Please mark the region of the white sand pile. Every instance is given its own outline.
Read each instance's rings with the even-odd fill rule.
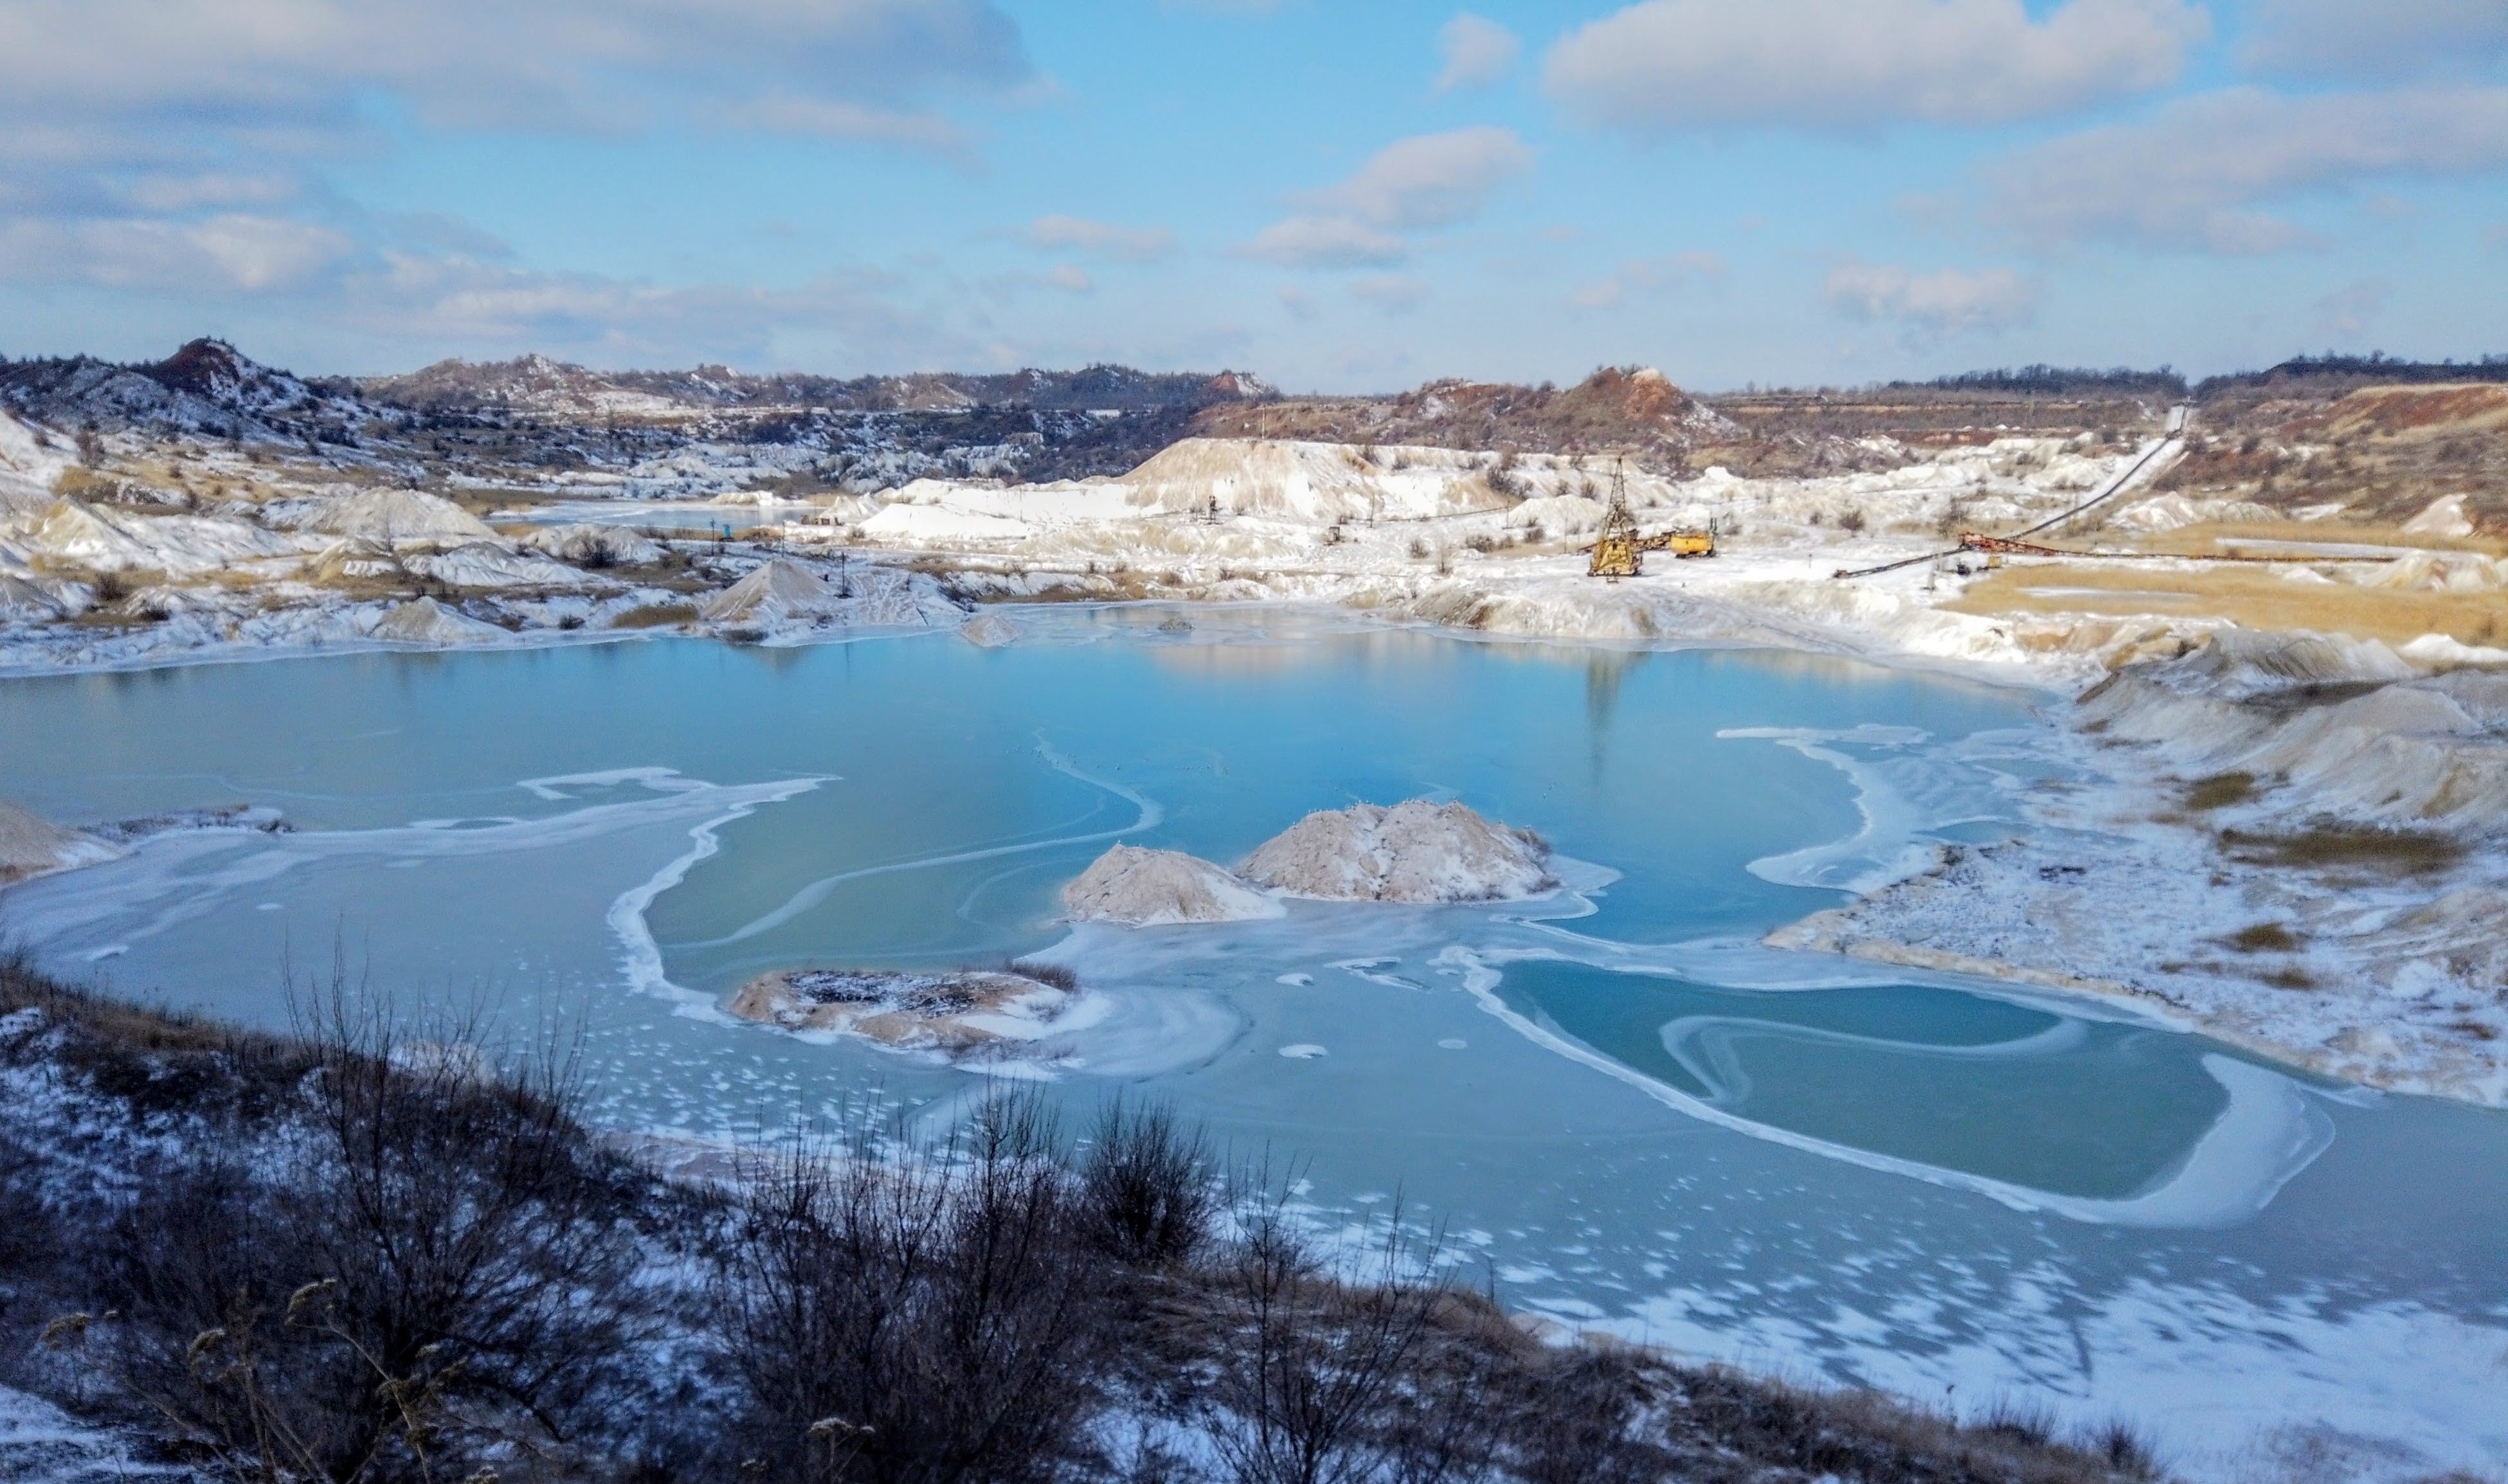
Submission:
[[[994,649],[1008,647],[1020,637],[1020,629],[1000,615],[987,613],[971,620],[961,626],[958,631],[961,637],[981,648]]]
[[[744,985],[726,1006],[733,1015],[785,1030],[859,1034],[894,1048],[962,1054],[1001,1042],[1031,1040],[1045,1033],[1078,996],[1074,992],[1012,971],[981,971],[931,974],[802,968],[766,974]]]
[[[1600,501],[1573,494],[1529,498],[1505,515],[1505,525],[1511,527],[1537,528],[1552,536],[1584,534],[1599,530],[1607,512],[1607,507]]]
[[[1102,921],[1136,926],[1260,920],[1283,915],[1280,904],[1215,864],[1185,853],[1116,845],[1062,889],[1061,898],[1073,921]]]
[[[658,543],[630,529],[586,523],[554,525],[522,537],[522,545],[548,557],[579,565],[644,566],[660,561],[665,549]]]
[[[2142,532],[2164,532],[2201,524],[2255,524],[2282,520],[2279,511],[2249,501],[2190,498],[2180,493],[2168,492],[2141,500],[2120,509],[2109,523],[2121,529]]]
[[[94,864],[117,857],[121,853],[114,847],[85,834],[63,829],[5,801],[0,801],[0,887],[56,871]]]
[[[388,543],[424,542],[457,544],[469,541],[494,540],[494,533],[485,524],[452,501],[416,489],[364,489],[324,499],[304,523],[305,528],[328,534],[358,537]]]
[[[378,622],[372,633],[375,638],[397,642],[436,644],[459,644],[506,639],[506,631],[445,607],[430,597],[423,597],[394,606]]]
[[[1254,851],[1237,873],[1247,882],[1308,898],[1422,903],[1521,899],[1551,889],[1559,884],[1547,869],[1550,848],[1535,834],[1494,823],[1461,804],[1411,800],[1389,809],[1366,804],[1312,814]]]
[[[767,561],[732,586],[700,601],[697,616],[709,624],[767,624],[793,616],[824,611],[832,599],[830,587],[812,570],[787,560],[779,558]]]
[[[2404,525],[2403,529],[2408,533],[2453,538],[2470,537],[2476,526],[2464,509],[2465,495],[2453,494],[2438,498]]]
[[[407,557],[404,564],[412,571],[457,588],[491,589],[521,587],[547,588],[574,588],[584,586],[588,579],[583,572],[535,552],[521,552],[492,541],[468,542],[442,552]]]

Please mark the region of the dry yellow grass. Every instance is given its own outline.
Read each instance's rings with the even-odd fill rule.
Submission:
[[[2266,566],[2225,563],[2190,569],[2169,568],[2156,563],[2027,561],[1985,575],[1946,607],[1953,611],[1983,615],[2084,614],[2110,618],[2136,616],[2219,619],[2261,631],[2306,631],[2404,642],[2427,633],[2446,634],[2470,644],[2508,645],[2508,593],[2416,592],[2287,581]],[[2321,531],[2320,538],[2346,540],[2351,537]]]

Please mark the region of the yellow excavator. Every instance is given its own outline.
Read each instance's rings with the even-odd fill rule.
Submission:
[[[1716,556],[1716,530],[1713,520],[1705,530],[1678,530],[1642,535],[1626,501],[1624,466],[1615,466],[1611,502],[1596,543],[1590,549],[1589,575],[1612,579],[1641,575],[1642,555],[1649,551],[1667,551],[1677,559],[1711,558]]]

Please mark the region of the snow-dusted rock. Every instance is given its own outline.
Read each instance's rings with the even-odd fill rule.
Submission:
[[[519,587],[566,588],[582,586],[589,580],[578,570],[533,552],[519,552],[491,540],[466,543],[443,552],[410,556],[403,562],[412,571],[454,587],[482,589]]]
[[[1282,915],[1278,902],[1211,862],[1182,852],[1151,850],[1118,844],[1062,889],[1061,899],[1073,921],[1099,921],[1140,926],[1260,920]]]
[[[985,613],[961,625],[958,632],[961,637],[981,648],[994,649],[1008,647],[1020,637],[1018,627],[997,614]]]
[[[419,542],[451,544],[494,539],[494,532],[480,520],[450,500],[418,489],[360,489],[323,499],[303,520],[304,528],[331,535],[358,537],[392,544]]]
[[[29,578],[6,571],[0,571],[0,621],[45,621],[62,616],[67,610],[66,605],[53,593]]]
[[[392,607],[376,625],[373,637],[397,642],[439,644],[462,644],[505,639],[505,631],[443,606],[431,597],[421,597]]]
[[[1558,886],[1548,869],[1549,847],[1534,834],[1492,822],[1462,804],[1412,800],[1390,808],[1365,804],[1312,814],[1252,852],[1237,873],[1248,883],[1308,898],[1424,903],[1517,899],[1537,895]]]
[[[32,429],[5,412],[0,412],[0,519],[15,514],[37,514],[50,506],[53,487],[71,462],[68,452],[58,447],[47,448]]]
[[[1077,996],[1075,992],[1013,971],[970,971],[936,974],[801,968],[765,974],[741,987],[726,1007],[733,1015],[787,1031],[856,1033],[894,1048],[962,1055],[998,1042],[1031,1040],[1047,1032]]]
[[[662,559],[662,545],[633,530],[611,525],[578,523],[546,527],[521,538],[524,546],[546,556],[574,564],[638,566],[648,565]]]
[[[40,525],[20,542],[30,554],[94,571],[160,570],[174,576],[198,575],[253,560],[293,555],[299,548],[289,539],[240,521],[202,516],[147,516],[99,510],[75,499],[55,500]]]
[[[110,845],[84,834],[61,828],[0,799],[0,887],[53,872],[93,864],[118,857],[122,852]]]
[[[387,580],[404,575],[405,570],[398,557],[386,545],[369,539],[352,537],[333,542],[305,566],[303,575],[309,580],[319,583],[338,583],[348,581]]]

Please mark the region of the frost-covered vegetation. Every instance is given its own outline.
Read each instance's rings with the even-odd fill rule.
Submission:
[[[563,1047],[499,1059],[453,1027],[415,1040],[337,990],[308,998],[303,1034],[274,1038],[164,1016],[62,988],[10,963],[0,979],[0,1472],[24,1480],[1909,1480],[2082,1481],[2154,1476],[2129,1428],[2061,1442],[2034,1416],[1996,1409],[1964,1427],[1872,1394],[1818,1393],[1605,1344],[1528,1333],[1395,1221],[1361,1258],[1330,1261],[1301,1234],[1269,1179],[1238,1170],[1159,1112],[1112,1106],[1074,1139],[1025,1102],[993,1102],[933,1140],[863,1131],[682,1161],[705,1176],[666,1176],[645,1149],[578,1123]]]

